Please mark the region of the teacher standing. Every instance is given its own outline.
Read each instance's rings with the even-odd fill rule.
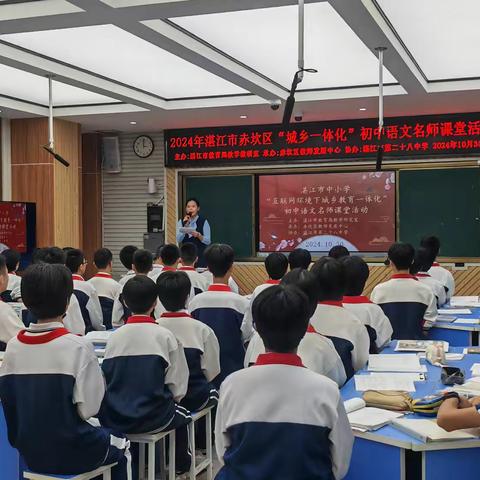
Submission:
[[[206,218],[200,215],[200,202],[195,198],[189,198],[186,203],[185,208],[185,215],[183,219],[178,221],[177,226],[177,233],[176,237],[179,244],[188,243],[192,243],[196,245],[198,253],[198,258],[197,267],[203,268],[207,266],[204,257],[204,251],[211,242],[211,231],[210,226]]]

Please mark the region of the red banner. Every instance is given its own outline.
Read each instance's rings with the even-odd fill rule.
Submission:
[[[17,250],[24,254],[27,250],[27,227],[26,210],[27,208],[25,203],[4,202],[0,202],[0,243],[3,244],[9,248]]]

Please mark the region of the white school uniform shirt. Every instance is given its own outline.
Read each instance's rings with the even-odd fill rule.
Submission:
[[[218,476],[225,478],[268,480],[274,479],[317,478],[341,479],[346,475],[349,466],[353,442],[353,436],[339,391],[336,383],[303,367],[300,357],[290,354],[267,353],[260,356],[255,366],[232,373],[222,384],[217,412],[215,430],[216,450],[223,467]]]
[[[436,262],[434,262],[431,269],[428,272],[433,278],[439,281],[449,290],[446,293],[447,302],[455,293],[455,281],[453,276],[451,272]]]
[[[442,307],[447,301],[447,295],[444,286],[441,282],[434,278],[428,273],[424,272],[420,272],[416,274],[417,279],[422,283],[430,287],[434,294],[437,300],[437,307]]]
[[[12,299],[14,299],[12,295],[13,291],[18,292],[18,296],[20,292],[21,277],[17,275],[14,273],[9,273],[8,276],[8,281],[7,290],[11,292]]]
[[[159,275],[163,272],[164,268],[164,266],[163,265],[154,263],[151,270],[148,275],[155,283]]]
[[[351,353],[353,370],[357,371],[363,368],[367,362],[369,354],[370,342],[369,336],[366,328],[351,312],[344,308],[341,302],[322,302],[317,305],[316,310],[310,321],[314,329],[319,333],[326,336],[331,336],[341,338],[347,340],[352,343],[353,349]]]
[[[334,347],[333,343],[326,337],[316,332],[310,324],[304,337],[300,342],[297,353],[300,357],[304,366],[317,373],[326,376],[335,382],[339,387],[343,386],[346,380],[346,373],[342,361]],[[248,346],[245,358],[245,368],[256,363],[258,356],[265,353],[265,346],[259,334],[255,331]]]
[[[79,304],[76,297],[73,293],[70,298],[69,306],[68,307],[64,318],[63,323],[70,333],[81,336],[85,335],[85,324]]]
[[[228,284],[232,292],[239,294],[239,287],[238,285],[233,278],[234,277],[230,277],[229,280]],[[208,270],[204,271],[201,275],[202,275],[206,278],[207,284],[207,290],[209,286],[213,284],[213,274]]]
[[[112,278],[112,275],[106,272],[99,272],[93,276],[87,283],[91,284],[96,290],[99,297],[104,297],[113,300],[118,296],[121,291],[122,287],[117,281]]]
[[[390,342],[392,337],[393,329],[389,319],[384,313],[381,307],[370,301],[369,297],[363,296],[344,296],[342,303],[345,308],[355,315],[355,317],[365,325],[369,326],[375,330],[377,336],[376,341],[376,346],[380,349]]]
[[[0,301],[0,342],[7,343],[11,339],[16,336],[19,332],[25,328],[25,327],[22,321],[15,312],[11,306],[7,303]]]
[[[119,279],[118,283],[123,287],[123,286],[129,279],[133,278],[136,274],[133,270],[129,270],[128,272]]]
[[[203,275],[198,272],[194,267],[190,266],[182,266],[177,269],[184,272],[188,275],[194,289],[195,294],[204,292],[208,290],[209,284],[207,278]]]
[[[84,293],[88,298],[86,306],[90,319],[91,324],[93,329],[98,331],[101,330],[105,330],[103,323],[103,314],[97,291],[95,289],[92,284],[88,283],[84,279],[81,275],[73,274],[72,277],[73,281],[74,289]]]
[[[249,298],[249,305],[245,314],[244,322],[247,326],[247,330],[252,336],[254,331],[252,309],[254,300],[261,292],[273,285],[279,285],[281,280],[269,280],[265,283],[257,286]],[[248,337],[247,341],[251,339]]]

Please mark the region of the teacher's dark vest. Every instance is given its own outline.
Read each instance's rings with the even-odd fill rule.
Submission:
[[[182,243],[191,243],[195,244],[197,248],[198,256],[197,268],[205,268],[206,264],[204,256],[204,252],[207,246],[197,238],[193,237],[189,237],[186,233],[183,239],[182,238]],[[196,229],[203,237],[204,233],[204,225],[206,220],[203,216],[198,216],[196,223]]]

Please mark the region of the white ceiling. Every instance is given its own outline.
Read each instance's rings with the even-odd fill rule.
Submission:
[[[47,74],[55,75],[54,98],[56,115],[80,122],[85,130],[157,130],[162,128],[272,122],[281,122],[283,107],[273,112],[268,104],[273,101],[285,101],[297,63],[297,0],[102,0],[42,0],[22,2],[0,1],[0,115],[15,116],[47,115]],[[318,74],[306,74],[297,94],[296,112],[303,112],[304,121],[377,116],[378,66],[375,47],[386,46],[384,71],[386,115],[441,113],[460,111],[480,111],[480,30],[477,25],[480,14],[480,2],[476,0],[402,0],[306,0],[305,66],[319,70]]]

